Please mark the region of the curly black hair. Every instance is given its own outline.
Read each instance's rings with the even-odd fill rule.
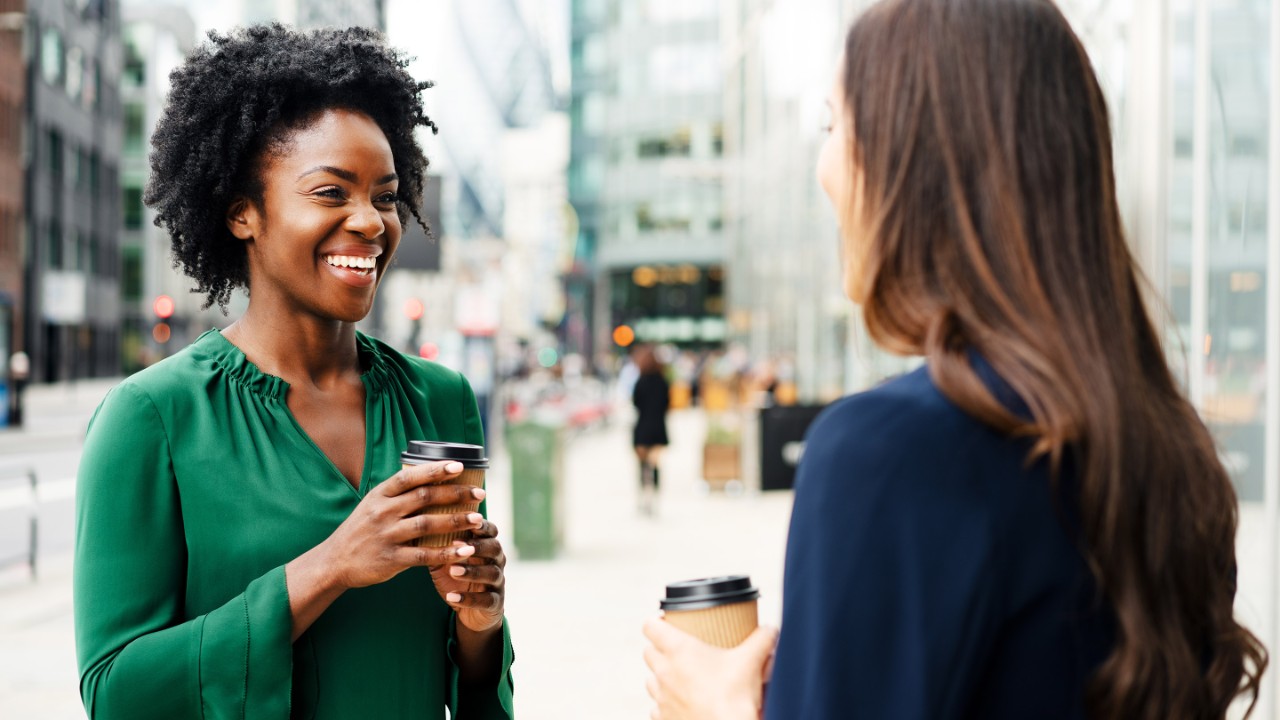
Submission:
[[[205,308],[218,304],[225,312],[232,290],[248,285],[247,248],[232,236],[226,224],[226,212],[237,195],[261,202],[264,189],[261,176],[261,160],[324,110],[339,108],[362,112],[374,120],[388,139],[399,179],[398,213],[403,223],[411,216],[431,235],[420,211],[429,162],[413,136],[418,125],[438,130],[424,111],[419,93],[433,83],[415,80],[407,71],[408,57],[386,46],[380,32],[363,28],[330,29],[298,32],[276,23],[242,28],[223,35],[211,30],[208,43],[197,48],[170,76],[168,103],[152,137],[151,173],[143,201],[156,211],[155,225],[168,229],[172,240],[173,264],[198,283],[192,292],[206,294]]]

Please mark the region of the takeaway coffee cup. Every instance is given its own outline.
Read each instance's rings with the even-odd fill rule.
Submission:
[[[690,580],[666,585],[666,597],[659,602],[665,620],[674,626],[697,637],[710,644],[726,648],[737,646],[754,631],[758,623],[757,601],[759,596],[758,590],[752,586],[748,576],[737,575]]]
[[[483,488],[488,459],[482,446],[438,441],[410,441],[407,448],[401,455],[402,467],[407,468],[411,466],[430,462],[451,461],[459,462],[465,467],[460,476],[440,483],[465,485]],[[420,546],[433,547],[447,547],[455,540],[464,538],[466,531],[424,536],[415,543]],[[460,504],[428,507],[423,513],[438,515],[475,512],[479,506],[479,500]]]

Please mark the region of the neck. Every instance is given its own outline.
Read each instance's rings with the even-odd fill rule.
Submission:
[[[238,347],[254,365],[264,372],[282,378],[291,385],[304,384],[321,387],[327,386],[352,372],[359,373],[360,369],[353,323],[298,316],[291,314],[256,311],[252,300],[244,315],[223,331],[224,337]]]

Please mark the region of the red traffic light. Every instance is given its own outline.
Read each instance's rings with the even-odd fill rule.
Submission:
[[[170,296],[164,295],[158,295],[153,304],[153,311],[158,318],[165,319],[172,317],[175,310],[175,302]]]
[[[406,317],[412,321],[417,321],[423,316],[425,309],[424,304],[417,298],[410,298],[404,304],[403,309]]]

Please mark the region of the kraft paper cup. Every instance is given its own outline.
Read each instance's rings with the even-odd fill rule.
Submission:
[[[748,576],[738,575],[691,580],[666,585],[666,597],[660,601],[664,620],[710,644],[725,648],[735,647],[748,637],[758,626],[758,590],[752,586]]]
[[[483,446],[436,441],[410,441],[407,448],[401,455],[402,467],[406,468],[427,462],[456,461],[463,464],[464,470],[458,478],[442,481],[434,484],[457,484],[480,488],[484,487],[486,471],[489,465]],[[449,533],[428,535],[418,539],[413,544],[424,547],[449,547],[454,540],[463,539],[469,531],[458,531]],[[424,510],[425,514],[441,515],[476,512],[481,501],[473,501],[459,504],[429,507]]]

